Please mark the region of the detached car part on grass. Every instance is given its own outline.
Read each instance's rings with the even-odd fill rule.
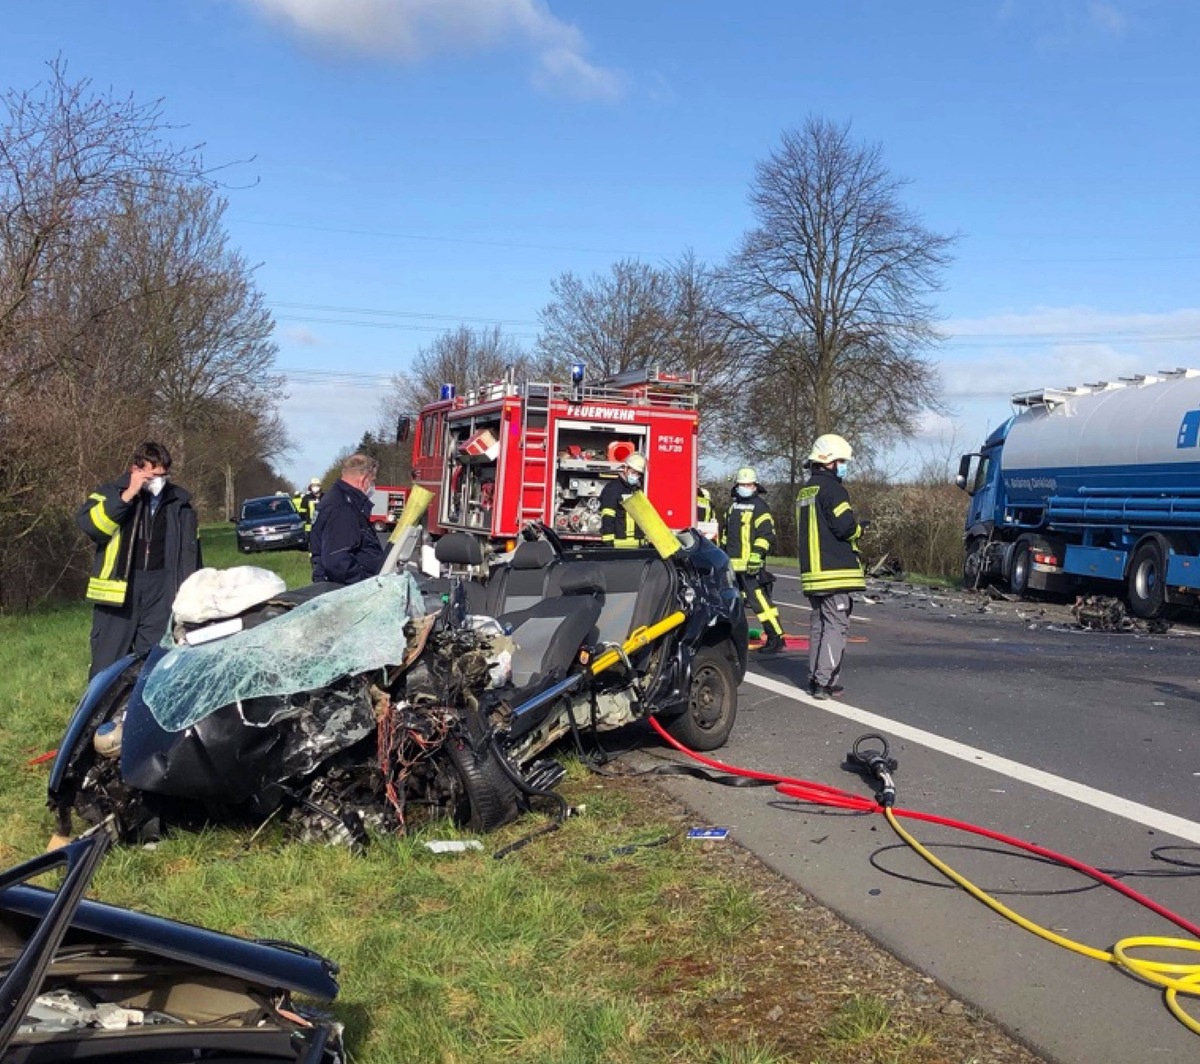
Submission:
[[[152,1060],[159,1064],[199,1060],[294,1061],[306,1064],[340,1064],[345,1060],[339,1026],[325,1019],[306,1015],[291,999],[292,992],[327,1002],[338,994],[337,965],[309,950],[283,943],[257,942],[84,899],[83,895],[110,841],[99,831],[0,874],[0,1058],[7,1064],[46,1064],[68,1060],[87,1060],[102,1064]],[[57,891],[29,884],[29,880],[62,867],[65,873]]]
[[[109,819],[123,840],[154,839],[170,826],[191,827],[213,820],[259,822],[282,812],[304,838],[364,845],[371,831],[403,831],[413,820],[447,816],[474,831],[489,831],[514,819],[558,782],[563,769],[542,755],[562,737],[610,731],[653,714],[685,745],[705,751],[724,745],[736,717],[737,689],[746,668],[747,627],[728,557],[699,533],[667,534],[658,551],[566,551],[549,530],[536,525],[507,563],[492,567],[485,582],[466,576],[482,569],[482,548],[476,538],[457,532],[438,541],[438,558],[456,574],[450,583],[424,589],[405,571],[342,589],[319,585],[278,595],[243,614],[191,628],[176,623],[177,645],[156,646],[143,661],[127,657],[93,679],[72,718],[50,775],[49,798],[60,836],[71,836],[73,812],[92,825]],[[225,633],[232,624],[238,631],[204,643],[213,630]]]

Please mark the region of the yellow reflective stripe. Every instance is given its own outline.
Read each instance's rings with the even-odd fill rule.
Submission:
[[[112,577],[119,559],[122,537],[119,531],[110,538],[105,548],[102,564],[97,578],[102,581],[107,581]]]
[[[127,588],[127,582],[123,580],[109,580],[93,577],[88,582],[86,596],[88,600],[110,605],[122,605],[125,600]]]
[[[757,617],[765,623],[777,622],[778,617],[778,609],[771,604],[767,598],[765,592],[760,588],[755,590],[754,596],[756,601],[754,608]]]
[[[763,512],[753,523],[755,528],[756,527],[764,522],[773,520],[770,512]]]
[[[606,507],[601,509],[601,516],[616,517],[616,513],[615,509]]]
[[[93,493],[88,497],[97,500],[89,512],[89,518],[100,533],[112,536],[119,528],[118,524],[106,514],[104,507],[104,495],[97,493]]]
[[[740,555],[744,557],[748,556],[751,552],[750,532],[751,528],[751,523],[748,514],[743,514],[739,513],[740,523]]]
[[[843,588],[848,586],[865,587],[865,579],[861,569],[839,569],[824,571],[820,573],[802,574],[802,587],[805,591],[829,588]]]
[[[836,517],[851,509],[848,501],[844,501],[833,509],[833,516]]]
[[[765,553],[768,550],[770,545],[769,540],[759,537],[754,540],[753,545],[755,549]]]
[[[821,554],[815,501],[809,505],[808,547],[810,571],[818,574],[821,570]]]

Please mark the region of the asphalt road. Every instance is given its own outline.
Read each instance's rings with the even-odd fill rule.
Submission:
[[[1037,843],[1107,870],[1154,870],[1155,875],[1125,878],[1129,885],[1194,922],[1200,922],[1200,867],[1183,876],[1163,876],[1172,866],[1153,859],[1152,849],[1200,865],[1200,633],[1177,627],[1165,634],[1084,632],[1068,627],[1063,609],[977,601],[899,589],[858,602],[844,669],[845,697],[817,703],[799,692],[808,672],[805,649],[755,660],[741,689],[738,724],[721,760],[870,793],[868,786],[840,767],[855,738],[873,730],[887,735],[898,760],[898,805],[964,820]],[[697,812],[698,823],[727,826],[738,843],[966,1002],[986,1012],[1039,1053],[1062,1064],[1200,1060],[1200,1041],[1165,1008],[1161,992],[1107,965],[1044,942],[950,886],[898,840],[882,817],[817,811],[767,789],[734,789],[687,778],[668,777],[668,786]],[[984,839],[909,820],[909,829],[946,861],[986,890],[1033,892],[1000,894],[1000,900],[1041,925],[1102,950],[1131,935],[1187,936],[1171,923],[1104,887],[1078,891],[1089,882],[1071,871],[1000,852]],[[795,577],[781,576],[775,590],[788,634],[804,636],[809,614]],[[1200,1000],[1190,998],[1186,1010],[1200,1019]]]

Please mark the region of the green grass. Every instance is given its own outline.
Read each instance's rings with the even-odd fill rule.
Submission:
[[[826,1037],[803,1009],[811,1044],[775,1042],[779,1025],[764,1015],[778,993],[778,979],[754,951],[780,935],[752,882],[732,876],[718,859],[682,838],[686,824],[662,814],[660,796],[642,786],[618,785],[571,763],[564,791],[588,811],[499,862],[490,855],[545,822],[533,815],[485,839],[485,852],[435,856],[421,844],[429,838],[461,836],[448,824],[433,825],[414,837],[376,839],[365,855],[293,842],[277,824],[250,840],[250,832],[221,828],[170,837],[154,849],[120,848],[111,852],[92,887],[95,897],[247,936],[288,939],[314,948],[340,962],[342,992],[331,1011],[344,1024],[353,1059],[369,1064],[530,1062],[534,1064],[654,1064],[784,1064],[826,1053],[838,1061],[876,1060],[877,1024],[850,1014]],[[90,608],[79,603],[23,616],[0,616],[0,795],[6,814],[0,829],[0,858],[5,866],[41,852],[54,825],[44,803],[48,765],[28,762],[56,744],[85,682]],[[207,564],[253,563],[277,570],[293,585],[307,580],[307,559],[297,551],[238,556],[231,525],[203,530]],[[820,1008],[832,1014],[839,1000],[825,993]],[[739,1012],[760,1001],[763,1015]]]

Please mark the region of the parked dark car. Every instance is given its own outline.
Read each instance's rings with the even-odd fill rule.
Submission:
[[[327,1002],[337,995],[336,964],[303,947],[277,942],[256,942],[86,899],[84,895],[110,841],[101,830],[0,874],[0,1058],[7,1064],[46,1064],[87,1059],[95,1064],[131,1064],[134,1060],[171,1064],[197,1060],[299,1062],[306,1064],[344,1064],[339,1025],[308,1011],[292,994]],[[31,882],[46,873],[62,871],[61,882],[53,890]]]
[[[308,546],[302,518],[290,497],[280,495],[244,499],[236,527],[238,548],[242,552],[282,549],[303,549]]]

